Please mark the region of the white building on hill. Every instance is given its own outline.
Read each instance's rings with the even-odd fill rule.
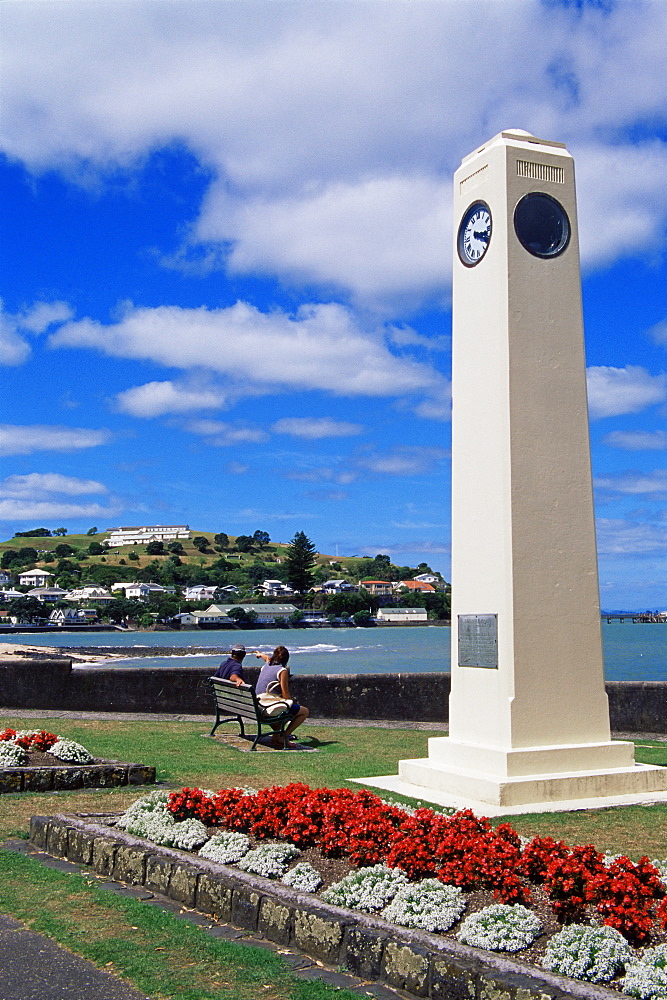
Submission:
[[[174,526],[167,526],[158,525],[154,526],[122,527],[107,529],[110,533],[106,543],[111,547],[145,544],[153,541],[170,542],[191,537],[190,527],[186,525]]]

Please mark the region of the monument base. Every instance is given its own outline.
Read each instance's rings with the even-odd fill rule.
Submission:
[[[538,747],[506,750],[465,744],[446,738],[436,738],[429,741],[429,758],[399,761],[399,775],[353,779],[367,786],[385,789],[423,801],[458,809],[469,808],[479,815],[496,816],[531,812],[562,811],[667,801],[667,768],[634,763],[634,747],[632,743],[612,741],[585,745]]]

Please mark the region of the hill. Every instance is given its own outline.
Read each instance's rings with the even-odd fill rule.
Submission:
[[[33,536],[21,535],[0,543],[0,565],[16,578],[19,573],[37,567],[53,574],[55,583],[67,590],[93,582],[109,588],[114,583],[137,581],[158,583],[177,590],[198,584],[222,587],[232,585],[238,588],[233,600],[259,600],[254,591],[266,578],[288,582],[287,544],[271,542],[267,533],[257,531],[254,536],[232,536],[206,531],[192,530],[190,538],[168,543],[153,543],[108,548],[105,544],[109,537],[109,532],[96,532],[79,535]],[[410,579],[420,572],[431,572],[425,563],[417,567],[399,566],[392,563],[388,556],[339,558],[317,552],[312,573],[315,586],[333,578],[346,580],[355,585],[365,579],[394,581]],[[377,604],[365,591],[361,594],[335,595],[308,594],[296,602],[339,612],[359,610]],[[400,603],[429,605],[442,616],[449,596],[442,592],[435,595],[407,595]]]

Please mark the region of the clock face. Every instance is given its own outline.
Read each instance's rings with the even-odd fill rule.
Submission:
[[[478,264],[486,253],[490,242],[492,227],[492,220],[489,206],[484,202],[478,201],[469,206],[462,218],[459,228],[457,242],[457,248],[460,259],[465,266],[472,267]]]
[[[514,214],[514,225],[516,234],[523,247],[534,256],[541,258],[551,258],[562,254],[569,244],[571,228],[566,211],[558,201],[549,195],[535,192],[525,195],[517,204]]]

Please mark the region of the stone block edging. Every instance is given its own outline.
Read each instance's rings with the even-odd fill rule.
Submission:
[[[156,780],[156,771],[155,767],[135,763],[125,763],[117,761],[106,761],[101,763],[83,764],[57,764],[53,766],[29,766],[4,768],[0,770],[0,794],[14,792],[46,792],[84,788],[102,788],[154,784]]]
[[[99,875],[148,889],[284,947],[289,946],[331,966],[341,967],[360,977],[380,982],[430,1000],[601,1000],[620,1000],[617,991],[547,973],[494,953],[477,950],[436,934],[399,927],[377,917],[332,906],[309,894],[296,891],[283,884],[202,859],[186,852],[164,848],[106,825],[101,818],[60,815],[31,817],[30,841],[38,849],[56,857],[92,867]]]

